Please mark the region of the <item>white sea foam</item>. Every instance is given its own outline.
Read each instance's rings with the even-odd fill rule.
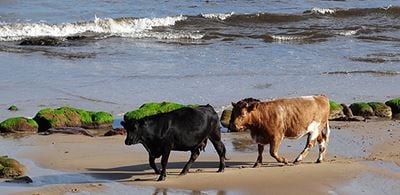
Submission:
[[[345,36],[349,36],[357,34],[359,31],[359,29],[355,29],[357,30],[342,30],[337,32],[338,35]]]
[[[283,41],[299,40],[308,39],[306,38],[311,38],[312,36],[313,35],[308,36],[294,35],[271,35],[271,36],[274,40]]]
[[[337,11],[333,9],[323,8],[312,8],[311,11],[311,13],[326,14],[332,14],[336,12]]]
[[[87,32],[90,32],[104,34],[112,36],[118,36],[140,38],[148,37],[161,38],[165,39],[168,38],[174,39],[175,38],[182,38],[188,37],[192,38],[192,36],[188,34],[182,34],[170,33],[162,34],[162,32],[156,33],[149,33],[154,27],[171,26],[176,24],[174,23],[187,19],[183,16],[174,16],[176,17],[154,18],[142,18],[138,19],[132,18],[126,18],[114,19],[108,18],[102,19],[95,17],[95,20],[91,22],[67,23],[58,24],[38,23],[23,23],[0,25],[0,41],[7,41],[20,40],[24,38],[31,37],[49,36],[58,37],[62,37],[71,36]],[[193,35],[195,39],[199,36]]]
[[[235,13],[233,12],[229,13],[215,13],[201,14],[202,17],[212,19],[225,20],[230,17]]]

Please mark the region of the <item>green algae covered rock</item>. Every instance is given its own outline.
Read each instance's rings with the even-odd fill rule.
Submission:
[[[393,115],[400,113],[400,96],[399,98],[395,98],[387,101],[384,103],[389,106],[390,107],[391,107]]]
[[[170,102],[163,102],[159,103],[155,102],[149,102],[151,103],[146,103],[139,107],[140,108],[126,113],[125,113],[124,117],[124,121],[127,121],[138,120],[145,117],[161,113],[164,113],[172,111],[180,108],[187,107],[197,107],[197,105],[184,105],[176,103]]]
[[[36,133],[38,130],[38,124],[32,119],[30,119],[22,117],[16,117],[14,118],[10,118],[0,123],[0,132],[3,133]]]
[[[381,117],[384,118],[392,118],[392,112],[391,107],[388,106],[383,103],[379,102],[369,102],[368,105],[373,109],[375,116]]]
[[[353,114],[357,116],[364,116],[362,117],[374,116],[374,112],[373,109],[368,103],[364,102],[358,102],[350,105],[350,109],[351,109]]]
[[[80,127],[92,129],[110,127],[112,126],[113,118],[110,113],[102,112],[95,112],[78,109],[70,107],[61,107],[56,109],[48,108],[43,109],[38,112],[34,118],[34,119],[39,125],[39,132],[45,131],[51,128],[78,127]]]
[[[341,105],[334,101],[329,101],[330,107],[330,112],[329,119],[333,119],[337,118],[344,117],[343,108]]]
[[[25,174],[25,167],[16,160],[11,158],[9,158],[6,156],[0,156],[0,178],[13,178],[17,177],[22,176]]]
[[[221,115],[220,122],[223,127],[228,128],[229,126],[231,116],[232,112],[232,110],[230,109],[225,109],[222,113]]]
[[[97,112],[92,114],[92,121],[96,123],[102,124],[107,123],[112,123],[114,119],[113,117],[110,113],[104,112]]]
[[[8,110],[11,111],[18,111],[19,110],[16,105],[13,105],[9,107]]]

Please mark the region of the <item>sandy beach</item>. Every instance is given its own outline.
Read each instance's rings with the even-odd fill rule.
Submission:
[[[124,145],[125,136],[103,137],[89,137],[81,135],[65,135],[61,134],[45,135],[35,135],[15,140],[6,140],[16,142],[20,145],[15,154],[17,159],[30,159],[33,163],[32,167],[36,167],[59,171],[32,177],[34,188],[20,188],[16,191],[8,190],[14,194],[48,194],[87,193],[112,194],[134,192],[128,190],[135,190],[139,193],[150,194],[172,193],[195,194],[205,193],[210,194],[313,194],[398,194],[400,190],[400,153],[398,149],[400,145],[400,121],[370,121],[366,122],[331,122],[332,134],[328,149],[327,160],[321,164],[314,163],[317,157],[316,146],[302,164],[298,165],[290,164],[286,166],[275,162],[266,152],[264,156],[264,163],[262,167],[251,168],[256,158],[256,145],[252,143],[248,133],[223,133],[223,139],[228,151],[227,167],[224,173],[216,173],[219,158],[210,143],[207,148],[193,165],[190,173],[184,176],[177,176],[189,157],[189,153],[183,152],[173,152],[169,160],[167,181],[161,182],[156,182],[157,177],[149,167],[147,153],[141,144],[129,147]],[[297,140],[285,140],[281,146],[280,153],[292,161],[305,145],[305,138]],[[28,176],[35,171],[28,170]],[[35,181],[41,181],[39,185],[35,185]],[[13,189],[10,185],[7,189]]]

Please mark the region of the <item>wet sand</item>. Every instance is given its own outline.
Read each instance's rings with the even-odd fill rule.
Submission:
[[[88,137],[80,135],[67,135],[55,134],[46,136],[38,135],[11,141],[17,142],[18,148],[14,154],[17,159],[27,159],[32,160],[32,167],[36,166],[60,172],[35,171],[44,173],[37,175],[33,174],[32,179],[41,181],[40,185],[36,185],[32,188],[21,188],[16,194],[41,194],[89,192],[108,194],[123,193],[127,191],[148,194],[169,193],[197,194],[201,192],[209,194],[263,194],[267,193],[276,194],[332,194],[400,194],[400,121],[371,121],[369,122],[331,122],[332,132],[326,162],[319,164],[314,163],[318,154],[318,150],[315,146],[302,164],[284,166],[276,162],[269,155],[266,148],[264,155],[264,165],[259,168],[251,168],[257,156],[256,145],[252,144],[248,133],[223,133],[223,140],[228,150],[226,163],[227,167],[224,173],[216,173],[218,166],[218,158],[212,144],[208,145],[206,151],[200,155],[188,174],[184,176],[177,176],[190,156],[188,152],[172,152],[169,160],[167,181],[161,182],[156,182],[158,176],[153,173],[148,164],[148,156],[142,145],[124,146],[124,136],[106,137]],[[284,140],[280,149],[280,154],[292,161],[305,146],[305,138],[298,140]]]

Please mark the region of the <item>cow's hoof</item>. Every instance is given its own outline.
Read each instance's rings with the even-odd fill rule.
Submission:
[[[166,178],[166,176],[160,176],[157,181],[164,181]]]
[[[285,158],[283,158],[279,161],[277,162],[284,163],[284,165],[287,165],[288,164],[288,160],[287,162]]]
[[[292,163],[295,165],[297,165],[301,164],[301,161],[300,160],[296,160]]]
[[[155,174],[159,175],[160,173],[161,175],[161,170],[155,170]]]
[[[256,168],[261,167],[261,163],[255,163],[253,166],[253,168]]]
[[[224,171],[224,169],[220,169],[216,172],[219,173],[223,173]]]
[[[318,163],[322,163],[322,160],[319,159],[315,162]]]
[[[187,172],[182,171],[179,175],[182,176],[187,174],[189,172],[185,171]]]

